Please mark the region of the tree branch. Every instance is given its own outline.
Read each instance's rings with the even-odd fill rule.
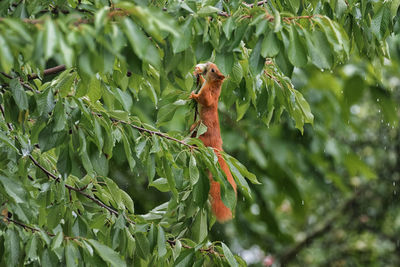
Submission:
[[[25,224],[16,220],[6,217],[8,216],[0,215],[3,217],[3,221],[7,221],[8,223],[12,223],[21,227],[25,229],[26,230],[30,230],[32,233],[37,232],[41,232],[41,230]],[[74,237],[66,236],[64,234],[63,239],[68,240],[74,240],[81,239],[85,239],[85,238],[78,236]],[[44,231],[48,236],[52,237],[56,236],[55,234],[45,231]]]
[[[69,190],[75,191],[76,192],[80,194],[94,202],[101,207],[107,210],[111,213],[117,216],[119,216],[118,212],[112,208],[108,206],[99,200],[82,191],[80,188],[76,188],[67,184],[63,185]],[[32,155],[29,155],[29,157],[34,164],[35,165],[44,172],[47,176],[52,178],[59,182],[59,177],[58,177],[49,171],[41,165],[34,159]],[[126,217],[127,221],[128,221],[133,224],[135,224],[136,223]]]
[[[40,93],[40,92],[34,89],[29,85],[22,81],[20,77],[19,80],[22,86],[29,90],[33,92]],[[2,75],[9,79],[13,79],[15,78],[10,75],[6,73],[2,72],[0,72]]]
[[[2,105],[0,105],[0,110],[5,120],[5,113]],[[13,129],[12,125],[10,123],[6,123],[9,130],[12,131]]]
[[[43,20],[39,19],[22,19],[23,22],[30,24],[40,24],[44,22]],[[5,20],[7,18],[0,17],[0,22]]]
[[[146,132],[152,135],[156,135],[166,139],[174,141],[179,143],[190,148],[191,149],[197,149],[197,147],[186,143],[183,141],[169,136],[165,134],[160,132],[147,129],[144,128],[118,119],[113,118],[109,117],[111,121],[123,124],[128,125],[137,130],[141,132]],[[99,116],[97,117],[102,117],[102,115],[98,113],[92,112],[93,114]]]

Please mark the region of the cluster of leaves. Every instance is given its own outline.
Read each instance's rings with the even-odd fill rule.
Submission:
[[[213,60],[228,78],[224,83],[222,99],[224,109],[236,108],[236,121],[245,118],[249,112],[255,112],[256,121],[269,125],[272,120],[279,121],[285,109],[302,133],[304,124],[314,122],[310,107],[300,92],[294,88],[290,78],[295,68],[306,67],[310,63],[323,70],[346,61],[351,53],[366,54],[370,57],[386,55],[386,39],[395,22],[393,16],[398,6],[397,2],[353,1],[313,1],[309,3],[272,1],[249,4],[236,1],[166,1],[155,1],[150,4],[115,1],[18,1],[8,0],[0,2],[0,68],[1,95],[0,146],[0,199],[2,222],[0,230],[0,254],[3,264],[17,265],[21,263],[48,266],[62,262],[71,267],[84,262],[89,265],[108,264],[118,267],[133,263],[138,266],[158,265],[199,266],[211,261],[223,265],[245,265],[241,258],[233,255],[223,242],[209,242],[208,235],[215,221],[208,209],[209,171],[221,185],[222,199],[232,210],[236,204],[235,194],[218,166],[216,157],[212,149],[204,147],[199,140],[175,131],[164,134],[157,127],[167,127],[179,107],[186,107],[188,95],[194,84],[191,71],[196,62]],[[115,167],[120,161],[128,178],[144,177],[146,185],[168,194],[169,200],[139,216],[134,208],[133,197],[119,187]],[[239,161],[227,154],[223,154],[242,194],[250,199],[250,189],[245,177],[253,183],[258,181]],[[63,64],[57,71],[49,72],[44,69]],[[256,156],[258,163],[263,164],[263,157]],[[272,216],[269,225],[277,225]],[[276,176],[285,167],[279,166]],[[257,144],[251,144],[257,153]],[[190,110],[187,117],[194,117]]]
[[[113,250],[119,252],[128,261],[150,260],[149,255],[158,247],[158,255],[150,261],[165,262],[169,257],[177,263],[183,260],[191,262],[194,258],[195,251],[202,252],[191,245],[203,244],[208,232],[206,207],[209,187],[206,169],[211,171],[214,178],[222,184],[222,198],[232,209],[235,205],[235,194],[226,181],[223,172],[218,168],[217,159],[212,149],[204,147],[198,140],[178,140],[159,132],[150,125],[142,124],[138,118],[128,115],[132,104],[131,96],[118,88],[114,87],[114,95],[100,79],[92,80],[86,95],[81,97],[75,71],[67,70],[50,82],[42,83],[37,79],[34,92],[26,92],[18,78],[9,80],[7,88],[2,95],[3,109],[2,132],[2,174],[1,201],[6,212],[5,223],[9,212],[22,223],[39,227],[35,232],[43,231],[42,242],[35,241],[35,251],[42,251],[40,262],[45,262],[45,256],[56,254],[59,261],[84,258],[86,262],[95,264],[100,258],[95,256],[90,244],[102,259],[118,267],[120,258]],[[145,168],[149,184],[164,192],[172,192],[170,201],[143,216],[135,215],[133,201],[127,193],[119,188],[109,177],[109,159],[120,151],[124,153],[131,172],[137,171],[136,162],[140,161]],[[248,196],[250,191],[244,175],[256,182],[255,177],[238,161],[226,154],[226,160],[229,164],[240,188]],[[15,250],[15,238],[8,239],[9,231],[23,232],[23,228],[5,231],[4,235],[6,256]],[[173,250],[180,238],[192,237],[197,243],[189,240],[183,243],[187,251],[179,259],[180,251]],[[102,87],[109,92],[103,95],[104,107],[92,93]],[[14,264],[19,261],[22,254],[17,251],[11,255]],[[27,253],[24,260],[39,260]],[[175,243],[167,248],[167,238]],[[49,241],[48,235],[55,236],[53,242]],[[168,235],[164,233],[163,226],[169,230]],[[103,245],[96,246],[100,241],[113,249]],[[30,239],[21,237],[26,244]],[[64,239],[66,247],[60,246]]]

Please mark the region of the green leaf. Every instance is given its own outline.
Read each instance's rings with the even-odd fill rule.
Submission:
[[[139,27],[128,18],[123,19],[124,31],[127,36],[132,48],[137,56],[141,59],[146,61],[153,65],[154,67],[159,68],[161,63],[159,54],[156,48],[149,40]]]
[[[157,125],[159,126],[165,123],[166,122],[170,121],[173,117],[178,107],[177,105],[169,104],[162,106],[159,110],[157,114]]]
[[[304,30],[304,33],[306,37],[306,41],[309,55],[313,64],[317,67],[321,69],[328,69],[332,67],[333,61],[333,57],[328,40],[327,40],[325,35],[319,31],[312,31],[311,34],[308,31]]]
[[[26,192],[22,186],[13,179],[8,178],[4,176],[0,175],[0,181],[2,184],[6,192],[17,204],[26,202]]]
[[[2,132],[0,132],[0,141],[1,141],[5,144],[6,144],[16,152],[19,153],[18,147],[17,149],[14,145],[14,141],[12,140]]]
[[[57,45],[57,39],[58,41],[56,28],[52,19],[47,19],[44,26],[45,26],[44,45],[45,59],[47,59],[51,57],[52,56]]]
[[[391,9],[390,7],[391,18],[393,19],[396,15],[400,5],[400,0],[393,0],[391,3]]]
[[[197,214],[197,215],[193,223],[191,230],[193,234],[193,237],[196,242],[201,243],[206,239],[208,234],[207,219],[207,215],[204,209],[201,209]]]
[[[164,256],[167,252],[166,245],[166,241],[165,234],[163,229],[159,224],[158,226],[158,230],[157,243],[158,255],[160,258]]]
[[[279,41],[276,35],[273,31],[269,31],[268,35],[265,37],[264,38],[261,47],[261,55],[264,57],[272,57],[276,56],[279,52],[280,49],[279,44],[280,46]]]
[[[108,161],[104,154],[102,152],[100,155],[96,152],[94,152],[93,154],[92,152],[90,159],[93,167],[97,174],[101,175],[102,176],[107,176],[107,175],[109,171]]]
[[[173,52],[174,54],[185,51],[190,45],[192,38],[192,26],[193,24],[192,17],[189,17],[181,27],[182,32],[182,36],[173,36],[172,43]]]
[[[136,146],[135,148],[137,157],[140,158],[145,149],[147,142],[147,138],[146,138],[141,139],[143,140],[139,139],[140,141]]]
[[[228,248],[222,241],[221,244],[224,254],[225,257],[231,267],[237,267],[239,266],[235,258],[229,248]]]
[[[53,125],[55,124],[50,124],[44,128],[40,133],[38,139],[39,137],[39,141],[40,151],[45,152],[65,142],[66,137],[66,133],[65,131],[59,132],[53,132]]]
[[[28,99],[27,95],[20,82],[18,78],[15,78],[10,81],[10,86],[13,96],[14,99],[18,107],[21,111],[23,110],[27,110],[28,108]]]
[[[275,8],[274,15],[274,31],[275,33],[278,32],[282,29],[281,18],[279,11],[276,9]]]
[[[391,16],[390,13],[390,9],[386,6],[388,5],[382,5],[382,6],[379,10],[374,16],[371,21],[371,30],[378,39],[378,40],[382,40],[382,39],[385,35],[385,34],[388,29],[390,21]]]
[[[88,92],[87,94],[92,103],[96,102],[98,100],[102,97],[103,93],[103,88],[101,82],[97,77],[93,76],[90,81],[89,85]]]
[[[288,51],[288,56],[289,60],[294,66],[299,67],[303,67],[307,62],[307,53],[298,32],[293,24],[292,23],[290,30],[290,41]]]
[[[76,73],[72,73],[72,74],[65,75],[60,81],[59,80],[56,86],[55,85],[55,90],[56,92],[59,91],[61,97],[65,97],[71,92],[72,86],[76,77]],[[69,70],[65,71],[68,72],[68,71]]]
[[[73,244],[71,241],[68,241],[66,245],[65,250],[66,266],[69,267],[73,267],[78,266],[78,261],[79,257],[78,255],[79,253],[77,249]]]
[[[120,255],[109,247],[97,241],[92,239],[88,239],[87,241],[93,246],[97,253],[104,261],[108,263],[112,266],[118,267],[122,267],[126,266],[126,262],[121,259]]]
[[[57,249],[58,248],[59,248],[63,241],[63,232],[61,231],[59,231],[53,239],[52,241],[51,248],[53,250]]]
[[[139,232],[138,231],[135,235],[138,254],[140,257],[146,260],[149,257],[150,253],[150,248],[149,241],[143,233]]]
[[[128,161],[129,166],[131,171],[133,171],[136,164],[136,163],[133,157],[130,144],[129,143],[128,139],[125,133],[126,132],[122,132],[122,139],[125,152],[126,157]]]
[[[66,115],[64,110],[64,106],[62,102],[63,101],[58,101],[55,106],[54,111],[54,119],[55,123],[54,128],[54,132],[58,132],[63,130],[65,129],[66,121]]]
[[[176,186],[176,182],[171,169],[171,163],[168,158],[167,155],[164,155],[163,160],[163,167],[169,186],[171,191],[174,195],[176,197],[178,196],[178,192]],[[165,152],[168,153],[170,152]],[[172,158],[172,155],[171,156]]]
[[[107,187],[116,203],[117,204],[119,209],[123,209],[122,205],[121,207],[122,202],[122,198],[121,193],[122,191],[114,181],[109,178],[106,178],[105,176],[104,180],[106,183]]]
[[[224,154],[227,156],[228,162],[231,162],[241,173],[243,175],[251,182],[254,184],[261,184],[253,173],[249,172],[245,166],[236,159],[234,157]]]
[[[221,53],[218,53],[216,54],[215,63],[219,68],[221,72],[225,75],[227,75],[230,73],[231,73],[234,62],[234,57],[233,53],[225,52]]]
[[[240,171],[232,164],[228,161],[227,163],[233,176],[236,178],[237,184],[243,193],[249,198],[251,198],[250,188],[249,187],[247,182],[244,178]]]
[[[193,154],[190,155],[189,167],[190,181],[192,185],[196,184],[199,179],[199,172],[196,165],[196,160]]]
[[[131,212],[133,215],[134,211],[134,204],[132,199],[125,191],[121,190],[120,191],[122,200],[124,204],[130,213]]]
[[[250,56],[249,61],[250,68],[251,72],[255,75],[259,74],[263,70],[265,61],[265,59],[261,57],[261,47],[263,40],[264,39],[260,38],[253,49]]]
[[[232,67],[232,72],[231,77],[234,82],[238,84],[240,83],[243,77],[243,69],[241,65],[237,60]]]
[[[203,16],[208,16],[214,13],[216,13],[220,11],[221,10],[217,8],[212,6],[204,6],[200,8],[200,9],[197,13],[198,15]]]
[[[45,89],[40,95],[36,96],[36,101],[40,115],[48,116],[48,112],[49,114],[53,109],[55,105],[54,102],[54,98],[53,94],[52,89],[50,86],[49,88]]]
[[[54,253],[53,253],[47,249],[44,249],[41,258],[41,263],[43,267],[55,267],[59,265],[60,264],[57,258]]]
[[[6,258],[7,260],[7,265],[10,266],[18,266],[20,254],[20,242],[19,237],[17,231],[11,228],[8,228],[4,235],[5,260]]]
[[[28,259],[32,261],[37,261],[39,258],[37,253],[38,251],[38,235],[33,233],[26,246],[26,259]]]
[[[0,63],[2,68],[6,73],[10,72],[12,67],[14,63],[14,58],[8,45],[5,39],[0,34],[0,52],[1,56],[0,59]]]
[[[307,123],[313,123],[314,117],[312,113],[311,114],[311,109],[308,103],[305,99],[301,93],[296,90],[295,92],[296,98],[296,100],[298,104],[299,105],[305,119],[303,120]]]
[[[156,188],[160,191],[162,192],[166,192],[170,191],[169,184],[168,185],[168,180],[165,178],[159,178],[150,183],[149,186],[155,187]]]
[[[193,248],[185,250],[184,251],[180,253],[179,257],[176,259],[174,267],[188,267],[193,265],[194,260],[195,252]]]
[[[224,23],[222,27],[223,27],[223,30],[225,35],[228,40],[230,40],[231,35],[233,31],[235,28],[235,24],[232,18],[233,17],[229,17]]]

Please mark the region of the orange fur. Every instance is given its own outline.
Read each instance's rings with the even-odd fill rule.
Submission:
[[[207,131],[199,137],[206,146],[214,148],[214,150],[218,158],[218,161],[228,180],[236,194],[236,183],[235,183],[228,166],[218,151],[222,151],[222,141],[220,133],[220,128],[218,114],[218,97],[219,99],[222,84],[225,77],[224,77],[215,64],[207,62],[205,71],[197,67],[194,74],[199,74],[203,73],[206,77],[205,82],[201,75],[201,81],[204,81],[202,88],[198,94],[191,93],[190,97],[199,103],[200,109],[200,119],[207,127]],[[225,206],[221,199],[220,188],[220,184],[213,180],[211,173],[209,173],[210,185],[210,191],[212,210],[219,222],[224,222],[230,220],[232,217],[232,213],[230,209]]]

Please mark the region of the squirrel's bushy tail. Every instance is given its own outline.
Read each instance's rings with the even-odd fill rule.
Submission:
[[[209,173],[210,185],[210,191],[212,210],[216,217],[219,222],[225,222],[232,219],[232,213],[230,209],[222,202],[220,188],[220,184],[213,179],[211,172]],[[232,186],[236,195],[236,184],[232,176],[228,166],[222,157],[217,151],[218,160],[222,170],[224,171],[229,182]]]

